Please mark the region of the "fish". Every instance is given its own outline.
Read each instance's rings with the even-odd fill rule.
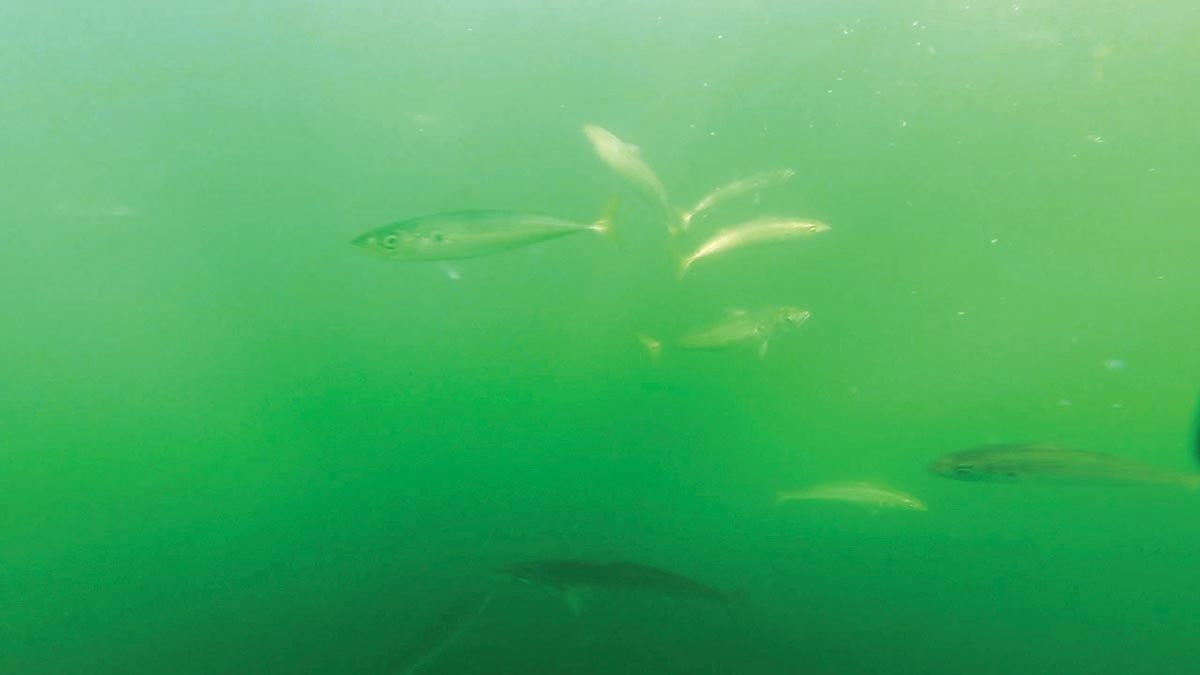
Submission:
[[[678,345],[686,350],[719,349],[737,346],[749,343],[758,345],[758,353],[761,358],[766,355],[770,341],[778,331],[799,327],[809,320],[812,312],[789,306],[772,306],[753,310],[729,309],[723,319],[705,328],[685,335],[678,340]]]
[[[625,181],[646,197],[672,214],[675,210],[670,206],[666,190],[659,178],[640,156],[640,150],[637,146],[626,143],[609,131],[596,125],[584,124],[583,131],[598,157]]]
[[[710,209],[720,203],[736,197],[748,192],[763,190],[777,185],[789,179],[795,175],[795,170],[785,168],[778,170],[762,172],[731,182],[715,189],[700,199],[696,205],[680,214],[681,230],[687,230],[693,217],[702,212]]]
[[[1160,469],[1126,458],[1048,443],[1019,443],[986,445],[950,453],[936,459],[927,467],[935,474],[959,480],[985,482],[1083,484],[1143,484],[1176,485],[1193,489],[1200,488],[1200,474],[1189,474]]]
[[[414,675],[423,671],[441,657],[444,652],[458,642],[474,625],[485,612],[494,595],[494,590],[465,595],[440,613],[419,633],[409,642],[402,660],[403,668],[400,672],[406,675]]]
[[[746,247],[790,240],[828,231],[830,227],[826,224],[814,221],[769,217],[751,221],[722,230],[699,246],[695,251],[681,260],[677,277],[682,278],[697,260],[732,250]]]
[[[620,561],[603,562],[580,559],[545,559],[517,563],[501,567],[497,571],[523,582],[553,588],[562,592],[574,612],[579,610],[579,593],[583,590],[637,591],[678,598],[693,598],[728,605],[729,598],[718,590],[673,572],[637,563]]]
[[[584,232],[595,232],[610,238],[612,220],[617,204],[614,197],[596,220],[589,224],[578,223],[538,212],[509,210],[465,210],[425,215],[395,222],[362,234],[351,241],[352,245],[371,253],[395,260],[410,261],[441,261],[481,257],[500,253],[561,237]]]
[[[875,508],[894,508],[921,511],[927,511],[928,507],[917,497],[885,486],[864,482],[856,483],[837,483],[823,484],[797,491],[782,492],[776,497],[779,503],[796,500],[818,500],[847,502]]]

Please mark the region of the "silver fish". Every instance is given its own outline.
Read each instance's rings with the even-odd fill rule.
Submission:
[[[809,311],[787,306],[761,308],[750,311],[738,309],[728,309],[726,318],[708,327],[684,336],[678,342],[679,346],[688,349],[720,349],[749,343],[757,345],[760,358],[766,355],[770,339],[781,330],[798,327],[807,321],[812,315]]]
[[[640,151],[637,146],[626,143],[609,131],[598,126],[588,124],[583,126],[583,131],[598,157],[624,180],[648,198],[661,206],[669,212],[674,212],[669,205],[666,191],[661,181],[640,156]]]
[[[776,501],[781,502],[797,500],[818,500],[847,502],[875,508],[893,508],[922,511],[928,510],[927,506],[915,496],[873,483],[861,482],[857,483],[836,483],[819,485],[798,491],[781,492]]]
[[[434,261],[470,258],[491,255],[569,235],[588,231],[610,236],[612,215],[616,202],[611,202],[604,214],[588,225],[534,212],[497,210],[460,211],[421,216],[400,221],[370,231],[352,240],[352,245],[394,260],[417,261]]]
[[[792,219],[772,218],[768,217],[755,220],[720,231],[702,244],[692,253],[681,260],[678,274],[681,279],[693,264],[700,259],[732,250],[752,246],[785,241],[828,231],[830,226],[818,222]]]
[[[930,471],[941,476],[965,481],[1031,483],[1089,484],[1164,484],[1177,485],[1195,489],[1200,487],[1200,474],[1188,474],[1155,468],[1131,459],[1044,443],[987,445],[947,454],[933,461],[929,466]]]
[[[791,168],[758,173],[729,183],[718,188],[701,198],[697,204],[688,211],[684,211],[679,215],[682,222],[681,230],[687,230],[693,217],[702,212],[712,208],[720,203],[749,192],[760,191],[778,185],[796,174]]]

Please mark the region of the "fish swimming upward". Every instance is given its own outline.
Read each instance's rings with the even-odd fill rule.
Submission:
[[[780,184],[796,174],[791,168],[771,171],[761,172],[729,183],[718,188],[701,198],[697,204],[691,209],[680,214],[680,218],[682,222],[681,229],[687,230],[693,217],[702,212],[710,209],[723,202],[749,192],[757,192]]]
[[[781,492],[776,501],[781,502],[799,500],[840,501],[875,508],[890,508],[921,511],[927,511],[928,507],[919,499],[913,496],[887,487],[865,482],[857,483],[840,483],[824,484],[797,491]]]
[[[408,261],[436,261],[472,258],[491,255],[582,232],[595,232],[610,237],[612,217],[617,204],[615,199],[610,201],[604,213],[591,224],[583,224],[535,212],[494,210],[459,211],[422,216],[400,221],[370,231],[354,239],[351,245],[390,259]]]
[[[1200,474],[1182,473],[1159,469],[1130,459],[1045,443],[987,445],[947,454],[933,461],[928,468],[935,474],[959,480],[985,482],[1084,484],[1146,484],[1175,485],[1193,489],[1200,488]]]
[[[791,240],[829,231],[830,227],[822,223],[811,221],[767,217],[755,220],[720,231],[702,244],[692,253],[681,260],[678,275],[681,279],[697,260],[737,249]]]
[[[641,157],[639,147],[624,142],[611,132],[598,126],[588,124],[583,126],[583,131],[597,156],[620,177],[644,196],[674,215],[674,210],[669,204],[666,190],[659,178]]]
[[[757,346],[760,358],[766,355],[770,341],[777,333],[803,325],[811,316],[810,311],[788,306],[773,306],[753,310],[731,309],[723,319],[707,327],[683,336],[677,342],[681,348],[694,350],[709,349],[721,349],[749,344]]]
[[[637,591],[679,598],[691,598],[713,601],[727,606],[729,600],[725,594],[701,583],[666,570],[631,562],[600,562],[578,559],[548,559],[517,563],[500,568],[498,572],[511,576],[522,582],[549,587],[564,592],[574,611],[578,612],[578,591],[586,589]]]

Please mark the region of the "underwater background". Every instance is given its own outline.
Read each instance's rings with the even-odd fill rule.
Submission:
[[[409,665],[414,638],[457,596],[489,589],[495,596],[476,622],[421,673],[1156,673],[1200,673],[1200,493],[1168,486],[996,485],[945,480],[925,468],[937,455],[988,442],[1055,441],[1191,473],[1200,352],[1198,8],[1186,2],[485,1],[120,3],[12,2],[0,6],[0,195],[0,673],[400,673]],[[598,160],[580,128],[596,123],[636,146],[680,207],[741,175],[792,167],[790,182],[720,207],[694,225],[705,232],[764,214],[820,219],[833,229],[817,238],[713,257],[680,282],[664,216]],[[449,265],[372,258],[348,243],[363,232],[406,217],[463,209],[535,209],[586,223],[617,193],[616,243],[581,235]],[[493,571],[513,561],[564,557],[651,563],[732,594],[735,618],[711,606],[642,594],[600,593],[575,617],[553,590],[519,584]],[[803,306],[813,318],[758,357],[753,349],[646,354],[636,335],[674,336],[740,307]],[[777,492],[846,480],[871,480],[921,497],[929,512],[879,511],[832,503],[774,503]]]

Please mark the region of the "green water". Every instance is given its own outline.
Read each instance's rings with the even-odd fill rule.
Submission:
[[[0,8],[0,308],[0,673],[399,673],[413,637],[461,595],[495,589],[488,611],[424,673],[727,673],[731,674],[1200,673],[1200,495],[1176,488],[973,484],[936,477],[924,469],[939,454],[986,442],[1052,440],[1190,472],[1192,419],[1200,375],[1200,240],[1196,70],[1200,13],[1188,2],[467,2],[115,3],[7,3]],[[663,217],[596,158],[580,130],[597,123],[637,146],[681,207],[722,183],[757,171],[793,167],[798,174],[782,186],[722,206],[695,227],[705,231],[764,214],[821,219],[833,228],[816,238],[713,257],[677,283]],[[397,219],[460,208],[536,209],[586,222],[619,192],[621,245],[582,235],[447,267],[373,259],[348,245],[354,236]],[[736,621],[714,607],[643,594],[599,593],[576,619],[551,590],[517,584],[491,571],[514,561],[557,557],[632,560],[671,570],[735,595]],[[758,359],[753,349],[646,356],[634,336],[643,331],[667,338],[718,319],[727,307],[803,306],[813,318]],[[929,512],[877,512],[842,504],[772,503],[776,491],[867,478],[920,496]]]

